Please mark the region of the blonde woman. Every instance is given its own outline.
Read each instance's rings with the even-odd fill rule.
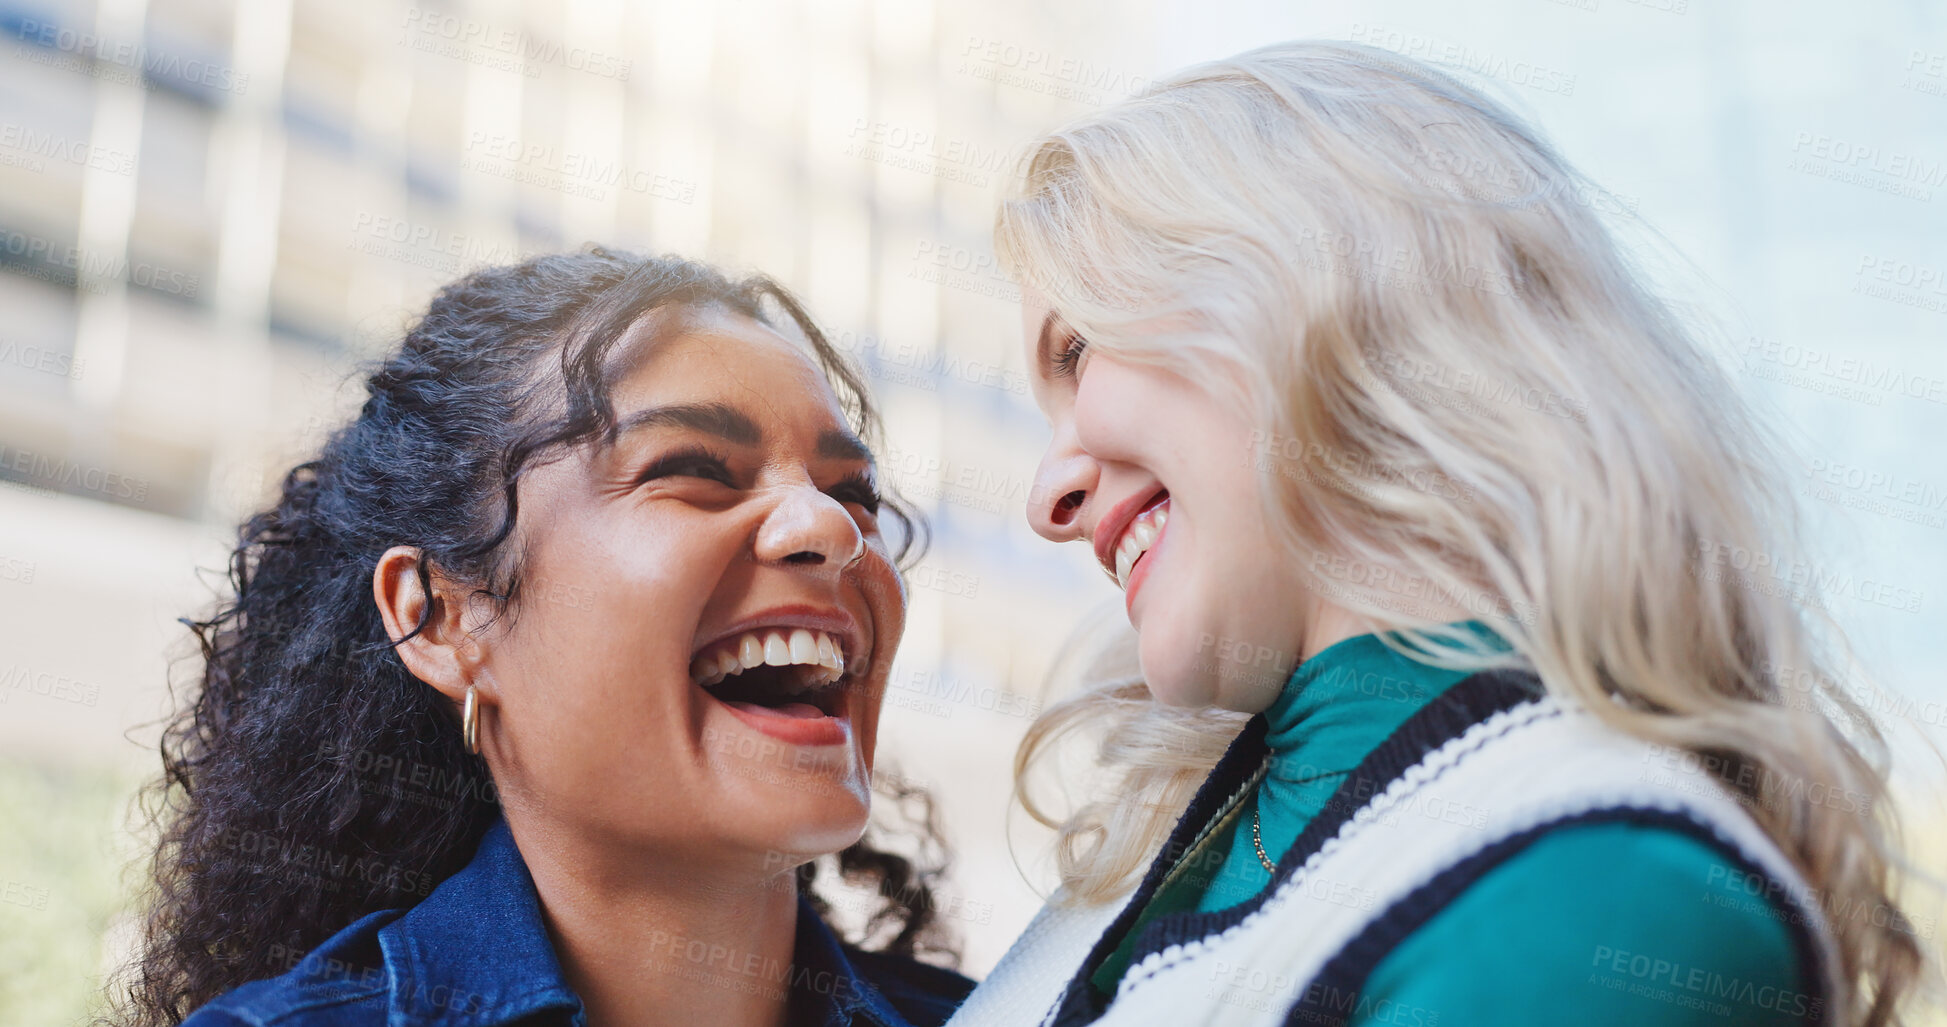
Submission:
[[[1880,733],[1843,687],[1837,645],[1794,576],[1793,516],[1762,433],[1684,327],[1637,282],[1592,209],[1597,199],[1531,129],[1477,91],[1429,68],[1365,47],[1313,43],[1272,46],[1194,70],[1040,141],[997,225],[998,247],[1024,285],[1024,325],[1037,402],[1053,427],[1029,518],[1047,539],[1087,544],[1123,592],[1137,665],[1048,711],[1024,744],[1016,770],[1031,771],[1062,737],[1097,734],[1109,788],[1063,820],[1027,804],[1060,831],[1061,891],[954,1019],[955,1024],[1749,1024],[1894,1022],[1923,960],[1890,896],[1896,849]]]

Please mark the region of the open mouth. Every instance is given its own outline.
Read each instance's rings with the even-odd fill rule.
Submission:
[[[1169,509],[1169,492],[1163,489],[1154,496],[1124,529],[1113,551],[1113,573],[1118,586],[1126,590],[1137,565],[1156,544],[1166,527]]]
[[[693,657],[690,670],[692,681],[718,700],[746,715],[804,720],[844,717],[847,686],[865,672],[862,660],[848,670],[845,639],[814,629],[780,627],[749,630],[707,645]]]

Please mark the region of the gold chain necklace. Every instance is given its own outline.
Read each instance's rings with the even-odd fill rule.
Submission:
[[[1261,818],[1258,811],[1254,806],[1252,829],[1252,838],[1257,857],[1267,872],[1275,875],[1276,867],[1269,857],[1263,845],[1261,837]]]
[[[1261,795],[1261,781],[1257,793],[1252,796],[1253,804],[1252,838],[1256,856],[1266,871],[1275,877],[1276,865],[1269,857],[1261,839],[1261,809],[1258,800]],[[1300,784],[1325,778],[1350,773],[1351,769],[1327,772],[1293,780],[1287,784]]]

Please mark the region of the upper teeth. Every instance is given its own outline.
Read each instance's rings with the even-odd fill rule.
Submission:
[[[1169,503],[1166,499],[1137,516],[1124,532],[1115,552],[1115,574],[1118,585],[1126,589],[1131,572],[1137,560],[1153,546],[1167,523]]]
[[[820,669],[805,675],[806,685],[828,685],[844,675],[846,667],[842,647],[833,637],[821,631],[797,628],[757,630],[721,640],[694,658],[690,670],[694,683],[707,686],[756,666],[805,665]]]

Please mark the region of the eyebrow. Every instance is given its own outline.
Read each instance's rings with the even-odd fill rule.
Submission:
[[[858,460],[869,463],[873,462],[871,451],[860,438],[849,430],[839,429],[832,429],[821,433],[817,441],[815,451],[819,457],[830,459]]]
[[[636,412],[618,422],[614,434],[618,437],[638,429],[653,427],[677,427],[703,432],[737,445],[754,446],[762,444],[763,434],[757,423],[736,407],[722,403],[663,405]],[[857,435],[847,429],[828,429],[820,434],[815,444],[816,454],[822,458],[873,462],[871,451]]]
[[[754,446],[762,442],[762,433],[756,422],[735,407],[721,403],[663,405],[635,412],[618,423],[610,437],[618,437],[638,429],[649,427],[679,427],[707,433],[739,445]]]

